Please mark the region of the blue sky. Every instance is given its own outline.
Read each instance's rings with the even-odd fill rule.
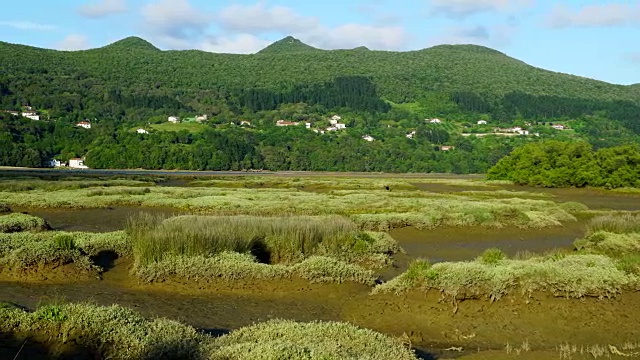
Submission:
[[[311,45],[325,49],[348,48],[364,45],[372,49],[387,50],[414,50],[445,43],[451,44],[470,43],[494,48],[534,66],[620,84],[640,83],[640,1],[596,0],[367,0],[242,0],[238,1],[206,0],[24,0],[6,2],[0,15],[0,41],[65,50],[76,50],[102,46],[131,35],[143,37],[163,49],[198,49],[215,52],[252,53],[285,36],[292,35]]]

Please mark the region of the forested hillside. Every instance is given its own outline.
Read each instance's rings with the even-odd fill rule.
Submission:
[[[1,117],[0,165],[36,166],[54,157],[86,156],[91,167],[117,167],[219,169],[260,168],[278,170],[427,171],[484,172],[517,145],[538,140],[538,137],[479,137],[499,127],[517,126],[544,138],[572,141],[577,138],[588,141],[597,148],[638,142],[640,131],[640,86],[623,86],[535,68],[497,51],[474,45],[445,45],[417,51],[403,52],[372,51],[365,48],[326,51],[312,47],[288,36],[253,55],[216,54],[199,51],[161,51],[146,40],[131,37],[95,50],[62,52],[0,42],[0,110],[21,110],[26,104],[38,110],[45,123],[31,124],[7,115]],[[165,122],[169,116],[189,117],[205,113],[209,119],[195,132],[165,133],[161,127],[147,135],[135,134],[135,129]],[[320,130],[336,112],[342,115],[349,130],[324,135],[307,130],[275,128],[275,120],[300,121]],[[91,120],[93,128],[85,132],[74,127],[76,121]],[[566,132],[553,131],[549,126],[559,123],[568,125]],[[424,123],[430,117],[444,118],[444,125]],[[483,119],[487,126],[476,126],[477,119]],[[363,142],[368,135],[374,142]]]

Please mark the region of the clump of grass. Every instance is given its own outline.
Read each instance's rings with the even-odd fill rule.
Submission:
[[[314,282],[333,282],[337,283],[350,282],[362,283],[372,285],[376,279],[372,271],[353,264],[346,263],[335,258],[314,256],[294,265],[285,265],[281,264],[271,265],[258,262],[252,255],[232,252],[225,252],[210,256],[180,256],[170,255],[165,257],[162,261],[149,264],[145,266],[136,266],[134,270],[135,275],[143,281],[152,282],[159,282],[172,279],[202,282],[206,282],[217,279],[228,281],[247,279],[256,280],[269,280],[289,278],[295,276]]]
[[[629,274],[633,274],[639,276],[640,276],[640,254],[628,254],[623,256],[618,260],[617,265],[618,269],[625,272]]]
[[[505,253],[501,249],[495,248],[491,248],[484,251],[479,257],[478,260],[484,264],[491,265],[496,265],[507,257]]]
[[[59,249],[64,250],[74,250],[76,247],[75,242],[73,236],[72,236],[68,234],[57,234],[53,239],[54,242]]]
[[[569,213],[573,214],[582,212],[587,211],[590,209],[584,204],[576,202],[565,202],[559,204],[560,208],[561,208]]]
[[[11,209],[7,204],[0,202],[0,214],[7,213],[11,212]]]
[[[240,360],[257,359],[345,359],[349,360],[362,359],[401,360],[417,359],[412,350],[408,349],[399,341],[367,329],[362,329],[349,324],[334,322],[299,323],[285,320],[275,320],[264,323],[242,328],[220,338],[214,343],[215,349],[211,353],[210,360],[236,359]]]
[[[45,305],[32,313],[17,308],[0,306],[0,332],[17,337],[45,339],[45,344],[53,347],[63,344],[72,344],[88,350],[100,358],[127,359],[208,359],[212,360],[243,359],[351,359],[416,360],[416,355],[399,341],[376,332],[344,323],[328,322],[299,323],[285,320],[275,320],[239,329],[217,339],[201,333],[193,328],[168,319],[157,319],[147,320],[132,310],[116,305],[105,307],[88,304]]]
[[[604,231],[598,231],[596,232],[590,233],[583,238],[575,241],[574,246],[579,252],[598,254],[603,254],[615,257],[620,257],[626,254],[640,254],[640,233],[612,233]]]
[[[124,195],[134,195],[132,196],[139,195],[137,196],[146,195],[151,193],[151,189],[147,188],[136,188],[116,187],[118,188],[102,189],[92,189],[88,192],[87,196],[101,196]]]
[[[595,233],[601,231],[618,234],[640,233],[640,214],[612,214],[610,215],[599,216],[590,220],[588,227],[588,233]]]
[[[252,253],[266,262],[275,263],[292,263],[314,255],[337,254],[351,250],[355,246],[368,246],[360,243],[356,226],[345,218],[337,217],[287,217],[271,218],[248,216],[223,217],[217,216],[182,216],[166,219],[156,217],[146,214],[141,214],[129,219],[126,232],[131,236],[136,263],[142,266],[161,261],[167,256],[209,256],[224,252]]]
[[[529,294],[535,291],[546,291],[558,296],[579,298],[586,296],[593,296],[602,298],[615,296],[623,289],[638,286],[638,277],[620,270],[615,260],[603,255],[574,255],[560,256],[543,256],[533,257],[527,260],[514,260],[504,259],[494,263],[487,264],[481,258],[471,262],[447,262],[435,264],[428,271],[416,272],[407,272],[394,279],[375,288],[373,292],[401,292],[413,289],[435,289],[455,299],[486,297],[496,301],[505,295],[518,290],[523,294]],[[430,276],[431,272],[438,276]]]
[[[44,219],[34,216],[26,214],[18,213],[10,213],[12,214],[4,215],[0,216],[0,233],[6,233],[26,231],[36,231],[47,230],[49,226]]]
[[[62,305],[47,305],[31,313],[18,309],[0,308],[0,332],[17,336],[28,336],[48,340],[53,346],[64,343],[73,343],[83,348],[88,349],[104,358],[131,359],[157,359],[161,358],[204,359],[205,355],[202,351],[202,344],[212,339],[199,333],[194,329],[176,322],[164,319],[147,320],[131,310],[118,306],[103,307],[87,304],[66,304]]]

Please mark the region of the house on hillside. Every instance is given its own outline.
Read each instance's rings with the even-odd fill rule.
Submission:
[[[334,126],[336,129],[341,130],[346,129],[346,124],[340,123],[335,124]]]
[[[413,139],[415,137],[416,133],[416,131],[413,131],[411,132],[407,134],[406,133],[406,138],[411,139]]]
[[[282,120],[278,120],[276,123],[276,126],[283,127],[292,126],[296,126],[300,124],[298,122],[294,122]]]
[[[330,119],[330,121],[335,121],[335,123],[339,122],[342,119],[341,116],[337,115],[333,115]]]
[[[54,159],[51,160],[49,164],[51,168],[52,167],[66,167],[66,163],[63,162],[54,158]]]
[[[553,129],[560,130],[565,130],[567,127],[565,125],[561,124],[556,124],[552,126]]]
[[[169,116],[168,118],[168,122],[173,123],[175,124],[180,122],[180,118],[176,116]]]
[[[434,124],[438,124],[442,123],[442,120],[441,120],[437,118],[432,118],[434,119],[424,119],[426,120],[430,123]]]
[[[371,142],[375,141],[375,137],[374,139],[371,135],[364,135],[362,138],[366,141]]]
[[[148,134],[150,133],[146,130],[142,128],[140,128],[135,131],[139,134]]]
[[[195,120],[198,122],[202,122],[208,120],[208,115],[204,114],[206,115],[200,115],[195,117]]]
[[[481,120],[477,121],[477,124],[480,125],[486,125],[487,123],[487,121],[485,120]]]
[[[251,122],[245,120],[241,120],[243,121],[240,121],[240,126],[251,126]]]
[[[449,151],[455,149],[455,147],[453,146],[448,146],[444,145],[440,147],[440,150],[443,151]]]
[[[88,169],[88,168],[84,163],[84,159],[80,158],[74,158],[69,160],[69,164],[68,166],[69,168],[78,169]]]
[[[87,129],[91,129],[92,126],[90,122],[84,121],[76,124],[77,127],[81,127]]]
[[[23,111],[21,114],[23,117],[28,118],[32,120],[40,120],[40,117],[36,111],[28,110],[27,111]]]
[[[306,123],[305,124],[305,128],[307,129],[311,129],[312,124],[308,122]]]

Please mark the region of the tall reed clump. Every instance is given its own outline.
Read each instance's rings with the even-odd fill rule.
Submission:
[[[143,266],[158,262],[169,256],[210,256],[224,252],[251,253],[263,262],[272,263],[292,262],[314,255],[334,254],[352,247],[358,242],[358,232],[355,224],[341,217],[267,217],[245,216],[180,216],[169,219],[142,213],[128,219],[126,229],[132,240],[133,250],[137,265]]]
[[[18,213],[10,213],[12,214],[4,215],[0,216],[0,233],[6,233],[26,231],[38,231],[45,230],[49,229],[49,226],[45,220],[41,218],[34,216],[26,214]]]
[[[588,225],[588,233],[595,233],[601,231],[618,234],[640,233],[640,214],[616,214],[614,215],[609,215],[599,216],[592,219],[591,220]]]

